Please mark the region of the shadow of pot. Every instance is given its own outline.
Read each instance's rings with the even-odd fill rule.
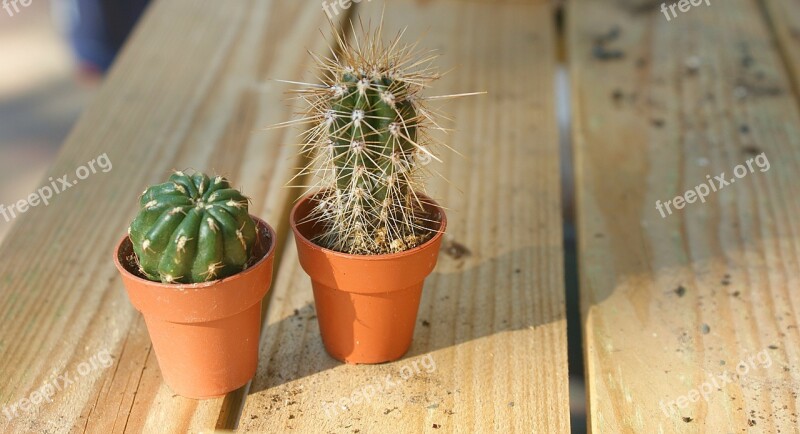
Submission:
[[[257,227],[258,236],[254,249],[254,256],[260,259],[245,271],[223,279],[199,284],[167,284],[147,280],[137,271],[130,237],[125,237],[118,245],[113,259],[121,275],[129,298],[134,307],[143,314],[164,380],[179,395],[190,398],[201,399],[221,396],[246,384],[256,373],[261,323],[261,305],[271,283],[276,241],[275,231],[263,220],[253,217]]]
[[[290,216],[300,263],[311,279],[322,340],[326,350],[334,359],[353,364],[372,364],[397,360],[407,352],[412,341],[424,280],[435,268],[447,222],[443,209],[434,201],[425,195],[420,198],[433,221],[438,221],[437,233],[423,245],[400,253],[383,255],[352,255],[325,249],[311,241],[323,227],[307,218],[314,206],[313,193],[300,200],[294,207]]]

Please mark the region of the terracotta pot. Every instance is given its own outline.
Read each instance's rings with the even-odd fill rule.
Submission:
[[[276,235],[273,229],[261,219],[255,218],[259,234],[253,253],[260,258],[257,263],[239,274],[215,281],[199,284],[165,284],[147,280],[141,276],[132,261],[133,253],[130,239],[126,236],[118,245],[113,258],[121,275],[131,303],[143,314],[164,380],[176,392],[185,397],[199,399],[222,396],[246,384],[255,375],[261,324],[261,302],[269,289],[272,277]]]
[[[313,207],[313,194],[305,197],[294,206],[290,218],[302,267],[311,278],[322,339],[327,352],[340,361],[357,364],[381,363],[400,359],[411,346],[424,280],[435,268],[446,224],[446,214],[431,198],[421,197],[428,211],[440,222],[437,234],[423,245],[401,253],[384,255],[351,255],[322,248],[311,241],[322,227],[306,218]]]

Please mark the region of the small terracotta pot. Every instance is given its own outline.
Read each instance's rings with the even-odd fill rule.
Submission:
[[[311,278],[322,339],[327,352],[334,358],[347,363],[360,364],[382,363],[399,359],[408,351],[412,341],[424,280],[435,268],[447,222],[445,213],[438,204],[424,195],[421,199],[427,210],[439,224],[436,234],[423,245],[401,253],[384,255],[355,255],[342,253],[323,248],[311,241],[322,228],[306,218],[314,207],[313,194],[303,198],[294,206],[290,218],[296,241],[301,266]]]
[[[200,284],[165,284],[147,280],[141,276],[132,260],[134,255],[130,239],[126,236],[118,245],[113,258],[121,275],[131,303],[143,314],[164,380],[176,392],[185,397],[200,399],[222,396],[246,384],[256,373],[261,323],[261,303],[271,284],[276,238],[274,230],[263,220],[253,217],[257,224],[258,237],[253,251],[259,261],[243,272],[227,278]]]

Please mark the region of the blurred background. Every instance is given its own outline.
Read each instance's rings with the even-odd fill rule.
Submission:
[[[0,57],[3,61],[0,70],[0,204],[10,204],[26,197],[38,187],[44,173],[56,156],[59,148],[102,80],[103,73],[109,67],[117,51],[146,6],[148,0],[0,0]],[[5,237],[13,223],[0,218],[0,242]]]

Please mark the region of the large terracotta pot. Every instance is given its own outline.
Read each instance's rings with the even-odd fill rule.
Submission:
[[[439,222],[438,232],[423,245],[400,253],[374,256],[345,254],[320,247],[311,241],[322,227],[307,218],[314,205],[312,194],[298,202],[293,209],[290,218],[301,265],[311,279],[322,339],[327,352],[333,357],[347,363],[380,363],[399,359],[408,351],[412,341],[424,280],[435,268],[447,222],[444,211],[432,199],[425,197],[421,199],[428,211]]]

